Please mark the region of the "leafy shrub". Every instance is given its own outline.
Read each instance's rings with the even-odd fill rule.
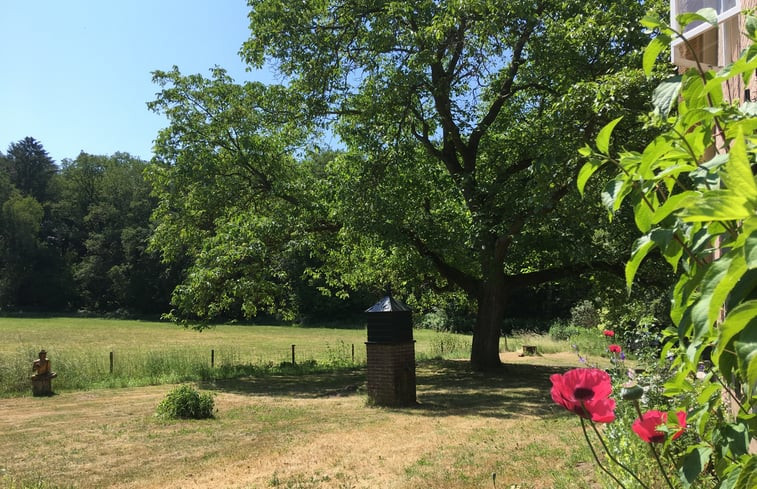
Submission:
[[[423,315],[419,322],[418,327],[425,329],[428,329],[436,331],[448,331],[450,327],[450,323],[449,318],[445,310],[441,308],[433,308],[433,310]]]
[[[583,300],[576,304],[571,310],[571,324],[575,326],[580,326],[586,328],[595,328],[601,323],[601,316],[600,312],[590,300]]]
[[[567,324],[560,322],[554,322],[549,329],[549,335],[553,340],[560,341],[565,341],[570,340],[571,337],[577,336],[582,333],[585,329],[573,325]]]
[[[475,316],[471,314],[467,311],[453,305],[445,307],[434,307],[428,312],[422,315],[420,319],[417,323],[417,327],[423,329],[429,329],[440,332],[466,333],[472,331],[475,323]]]
[[[205,419],[213,417],[214,405],[214,397],[209,393],[201,393],[189,385],[182,385],[171,390],[163,400],[159,404],[157,408],[157,416],[170,419]]]

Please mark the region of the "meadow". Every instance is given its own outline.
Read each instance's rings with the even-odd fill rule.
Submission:
[[[200,332],[163,322],[66,317],[50,318],[0,318],[0,397],[30,395],[29,384],[30,366],[40,349],[45,349],[58,376],[54,387],[61,391],[150,385],[236,377],[274,370],[289,369],[314,371],[364,366],[366,333],[363,325],[337,328],[279,326],[263,325],[218,325]],[[416,357],[420,360],[431,358],[459,359],[469,357],[471,336],[420,329],[414,331]],[[523,344],[535,345],[542,354],[571,350],[568,341],[552,341],[546,335],[522,334],[501,340],[501,351],[520,351]]]
[[[0,486],[8,489],[225,487],[234,488],[441,488],[570,489],[600,487],[576,419],[554,405],[549,396],[549,375],[576,365],[576,358],[565,344],[534,336],[508,339],[501,372],[471,373],[465,360],[470,337],[419,330],[414,332],[417,348],[417,407],[395,409],[369,407],[364,391],[364,330],[267,326],[221,326],[199,333],[164,324],[90,319],[0,319],[0,356],[5,376],[9,360],[21,363],[25,387],[0,399],[0,433]],[[204,365],[205,378],[191,379],[191,384],[216,396],[215,418],[201,421],[166,421],[155,417],[155,407],[172,387],[170,374],[158,374],[157,359],[152,367],[133,367],[132,377],[117,373],[119,361],[143,362],[152,356],[172,360],[197,356]],[[54,380],[55,395],[48,398],[30,398],[28,380],[31,361],[39,348],[46,348],[60,377]],[[100,378],[117,377],[119,382],[85,378],[71,363],[88,363],[98,368]],[[210,366],[209,349],[217,350],[216,365],[247,364],[247,370],[232,371]],[[540,356],[520,357],[520,344],[539,342]],[[290,366],[291,345],[295,344],[306,368]],[[65,383],[67,375],[82,375],[83,389]],[[109,374],[108,351],[116,352],[116,372]],[[361,357],[352,362],[351,349],[340,346],[354,344]]]

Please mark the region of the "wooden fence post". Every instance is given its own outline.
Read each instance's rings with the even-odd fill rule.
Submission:
[[[109,368],[110,374],[113,374],[114,370],[114,353],[112,350],[109,354],[109,360],[110,366]]]
[[[294,365],[296,364],[295,353],[295,346],[293,343],[291,346],[291,355],[292,365]]]
[[[214,368],[214,349],[211,349],[211,368]]]

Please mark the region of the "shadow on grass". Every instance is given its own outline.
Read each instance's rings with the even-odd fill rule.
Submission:
[[[523,416],[547,416],[563,412],[556,409],[550,395],[550,374],[565,372],[566,368],[525,364],[504,364],[502,368],[492,372],[472,372],[467,361],[435,360],[419,362],[416,371],[416,386],[418,405],[405,408],[381,408],[432,416],[465,415],[505,418],[513,418]],[[263,376],[223,380],[208,381],[201,384],[202,388],[247,395],[278,396],[301,398],[315,398],[341,396],[365,396],[365,369],[353,370],[342,370],[313,374],[272,374]]]
[[[417,373],[417,385],[419,406],[415,409],[420,413],[433,416],[446,415],[475,415],[488,417],[509,418],[524,416],[546,416],[556,412],[550,393],[551,384],[549,380],[549,375],[565,372],[565,368],[525,364],[504,364],[500,369],[489,372],[473,372],[466,361],[435,360],[418,366]]]

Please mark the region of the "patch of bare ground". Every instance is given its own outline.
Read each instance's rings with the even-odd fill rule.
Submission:
[[[492,473],[497,473],[497,487],[544,488],[592,488],[594,472],[583,444],[577,420],[551,406],[548,376],[559,370],[546,355],[528,364],[505,356],[506,366],[499,372],[483,374],[468,371],[467,362],[435,361],[417,366],[418,406],[399,409],[368,407],[363,393],[364,373],[354,372],[298,377],[283,376],[232,380],[198,386],[216,393],[217,418],[199,421],[163,421],[154,417],[154,409],[172,386],[64,393],[48,398],[0,399],[0,468],[5,470],[7,480],[42,480],[54,487],[102,488],[387,488],[391,489],[492,487]]]

